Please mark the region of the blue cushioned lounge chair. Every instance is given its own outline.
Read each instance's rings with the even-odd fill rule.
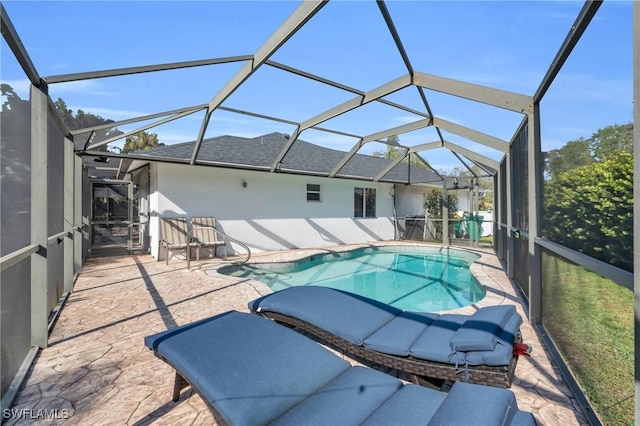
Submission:
[[[413,376],[415,382],[440,385],[446,380],[467,382],[507,388],[511,386],[518,358],[512,346],[521,339],[519,329],[522,319],[511,304],[481,308],[472,315],[417,313],[404,311],[378,301],[343,291],[317,286],[292,287],[261,297],[249,303],[249,309],[253,312],[304,331],[314,337],[361,359],[408,373]]]
[[[406,425],[536,425],[533,416],[518,409],[514,394],[509,390],[456,382],[449,393],[410,384],[370,368],[354,366],[312,340],[260,316],[232,311],[226,313],[153,335],[145,338],[145,345],[176,370],[174,401],[178,401],[182,387],[190,384],[209,406],[217,422],[222,425],[381,425],[399,424]]]

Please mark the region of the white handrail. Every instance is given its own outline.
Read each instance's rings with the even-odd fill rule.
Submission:
[[[230,263],[237,264],[243,264],[249,261],[251,257],[251,251],[249,247],[244,243],[236,239],[221,231],[214,227],[199,226],[192,228],[188,235],[189,240],[191,239],[193,230],[196,229],[209,229],[223,236],[223,240],[228,240],[234,242],[239,245],[247,251],[246,258],[245,258],[240,261],[236,260],[229,261]],[[197,268],[201,270],[203,265],[210,263],[211,262],[201,262]]]

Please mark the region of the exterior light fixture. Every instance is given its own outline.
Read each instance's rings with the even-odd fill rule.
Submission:
[[[282,166],[282,162],[278,162],[276,165],[275,170],[275,172],[281,172]]]
[[[247,187],[247,183],[246,180],[243,179],[242,182],[242,187],[245,188]]]

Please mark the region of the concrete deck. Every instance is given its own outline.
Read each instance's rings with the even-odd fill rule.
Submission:
[[[12,408],[12,413],[4,423],[8,425],[40,424],[161,425],[202,425],[215,423],[205,403],[191,390],[185,390],[179,403],[171,402],[174,371],[144,346],[143,337],[154,333],[229,310],[247,311],[247,302],[270,291],[265,285],[254,281],[219,275],[213,269],[188,271],[184,260],[172,259],[168,266],[148,255],[93,258],[88,260],[52,331],[48,347],[40,352]],[[568,426],[588,424],[533,328],[526,322],[522,328],[524,341],[533,344],[532,358],[520,357],[513,387],[520,408],[532,412],[539,424]],[[514,304],[524,317],[523,303],[494,255],[485,252],[471,269],[487,289],[488,296],[477,305],[461,310],[471,312],[481,306],[493,304]],[[282,261],[329,249],[289,251],[254,255],[253,261]],[[333,250],[343,250],[351,247],[335,247]]]

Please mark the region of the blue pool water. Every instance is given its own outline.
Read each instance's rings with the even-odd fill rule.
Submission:
[[[484,298],[485,290],[470,272],[469,266],[478,256],[468,252],[450,250],[443,252],[436,250],[421,252],[401,252],[367,248],[345,253],[334,253],[313,256],[296,262],[259,264],[221,268],[219,272],[228,275],[253,279],[263,282],[276,291],[292,286],[313,285],[340,289],[378,300],[404,310],[423,312],[433,312],[458,308],[472,304]]]

